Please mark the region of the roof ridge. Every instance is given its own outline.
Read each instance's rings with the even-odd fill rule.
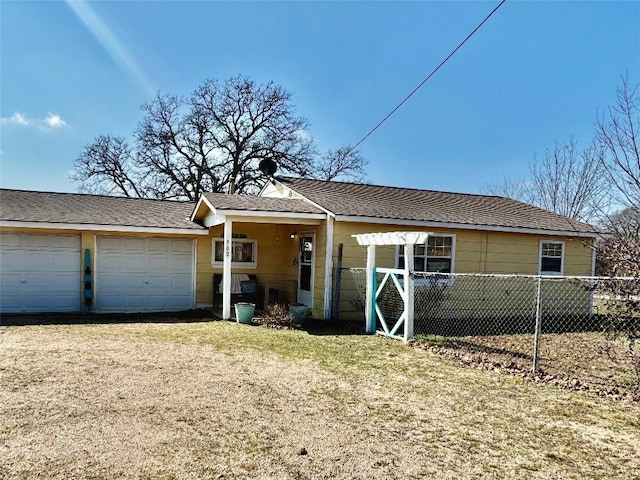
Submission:
[[[490,194],[480,194],[472,193],[430,189],[424,189],[413,187],[406,187],[385,185],[373,184],[358,182],[352,182],[336,180],[324,180],[302,177],[281,176],[276,178],[285,180],[289,179],[294,180],[300,180],[321,183],[337,183],[349,185],[384,188],[387,189],[416,191],[421,192],[428,192],[470,196],[478,197],[497,198],[502,198],[508,200],[515,200],[508,197]]]

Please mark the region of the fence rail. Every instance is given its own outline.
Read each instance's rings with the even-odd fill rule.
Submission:
[[[565,377],[595,388],[640,392],[640,278],[576,277],[475,274],[438,274],[413,271],[413,328],[417,341],[462,352],[477,359],[512,367],[537,371],[545,375]],[[365,269],[341,269],[342,287],[338,294],[345,312],[364,312],[366,276]],[[385,318],[399,318],[404,307],[402,297],[392,283],[378,294],[378,306]],[[403,335],[394,332],[396,338]]]

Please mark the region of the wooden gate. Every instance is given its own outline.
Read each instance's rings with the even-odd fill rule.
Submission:
[[[365,310],[366,331],[404,340],[406,342],[413,337],[414,332],[413,325],[414,315],[413,311],[414,301],[412,276],[414,264],[413,260],[414,246],[418,244],[426,244],[429,234],[425,232],[386,232],[353,235],[361,246],[367,246],[367,280]],[[404,248],[404,269],[380,268],[375,267],[375,249],[377,245],[385,246],[398,245]],[[385,317],[383,293],[385,288],[392,285],[388,282],[392,282],[394,290],[397,291],[402,301],[402,312],[394,319],[389,318],[388,311]],[[382,280],[378,283],[378,274],[382,274]],[[381,328],[377,328],[378,323]]]
[[[372,281],[374,284],[373,312],[375,316],[376,333],[394,338],[405,340],[407,331],[407,316],[408,312],[407,305],[409,301],[407,297],[407,290],[405,287],[405,271],[402,269],[380,268],[374,268]],[[398,307],[393,300],[393,294],[398,292],[402,305]],[[378,274],[382,274],[382,280],[378,282]]]

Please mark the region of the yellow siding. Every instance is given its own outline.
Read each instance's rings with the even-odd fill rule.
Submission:
[[[366,248],[359,246],[351,235],[359,233],[402,231],[425,231],[437,234],[455,234],[456,240],[454,273],[496,273],[538,275],[539,245],[541,240],[563,241],[565,246],[564,275],[591,276],[591,239],[585,239],[516,233],[486,232],[475,230],[433,229],[422,229],[396,225],[363,224],[359,223],[337,222],[335,226],[335,256],[339,242],[344,245],[343,267],[364,267],[366,262]],[[395,247],[376,247],[376,264],[382,267],[393,267],[395,260]]]
[[[592,254],[592,239],[580,239],[564,237],[514,233],[490,232],[474,230],[438,229],[422,229],[396,225],[386,225],[340,222],[335,224],[335,236],[334,263],[337,262],[338,244],[343,243],[343,267],[357,268],[366,266],[366,248],[359,246],[351,235],[361,233],[401,231],[426,231],[438,234],[456,234],[454,273],[487,273],[533,275],[538,275],[539,250],[540,240],[552,240],[565,242],[564,275],[579,276],[591,276]],[[342,283],[340,304],[341,318],[362,319],[362,310],[358,303],[362,295],[364,280],[353,274],[345,273]],[[501,296],[506,294],[500,290],[488,292],[481,288],[474,294],[465,293],[466,299],[459,298],[455,288],[449,294],[457,298],[450,298],[454,305],[458,304],[459,311],[463,313],[467,312],[472,315],[474,311],[483,311],[505,301]],[[395,247],[379,246],[376,250],[376,265],[382,267],[395,267]],[[580,293],[570,299],[583,310],[584,302],[577,302],[574,297],[584,296]]]
[[[255,274],[259,283],[264,286],[265,297],[268,298],[269,288],[278,289],[279,300],[284,303],[296,302],[298,281],[298,242],[300,234],[304,232],[316,232],[314,276],[314,296],[313,315],[322,318],[324,303],[324,286],[326,231],[324,225],[258,224],[233,222],[233,234],[241,234],[258,241],[258,260],[256,269],[234,268],[233,273]],[[196,296],[198,304],[211,304],[213,295],[213,273],[222,273],[222,267],[212,267],[212,251],[213,239],[223,237],[223,225],[211,228],[209,237],[198,238],[197,259],[197,289]],[[297,233],[295,240],[290,238],[292,231]]]

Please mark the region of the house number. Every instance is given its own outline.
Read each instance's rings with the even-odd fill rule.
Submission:
[[[225,257],[229,257],[231,254],[231,241],[227,239],[225,241]]]

